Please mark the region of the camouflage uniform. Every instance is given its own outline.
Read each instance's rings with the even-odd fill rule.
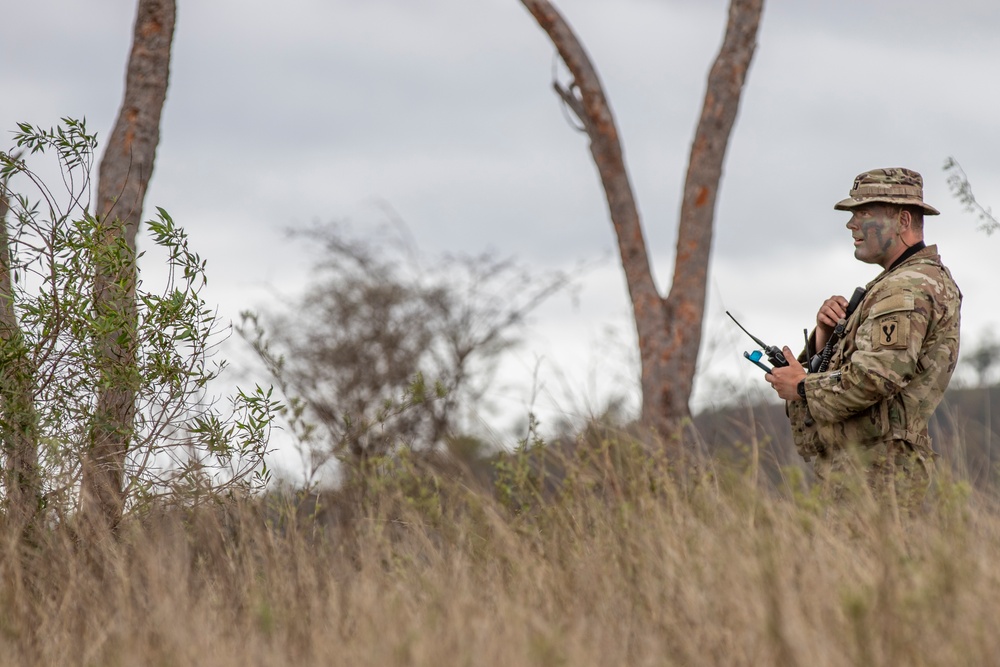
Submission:
[[[804,381],[806,400],[789,402],[788,411],[796,446],[807,461],[816,456],[815,469],[819,477],[829,479],[860,464],[867,471],[869,484],[879,495],[891,487],[902,508],[919,504],[929,483],[933,455],[928,434],[928,421],[942,398],[958,359],[961,294],[947,268],[943,266],[935,246],[928,246],[882,273],[867,285],[865,297],[850,319],[826,372],[809,374]],[[838,204],[839,209],[889,199],[857,196]],[[915,173],[908,170],[877,170],[886,180],[893,180],[893,172]],[[852,195],[859,191],[859,181],[873,172],[867,172],[856,179]],[[922,191],[922,182],[916,173],[917,184]],[[938,212],[924,203],[925,210]],[[806,350],[801,361],[813,351]]]

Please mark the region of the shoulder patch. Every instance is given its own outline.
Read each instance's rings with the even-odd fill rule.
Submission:
[[[869,316],[874,322],[872,330],[872,349],[907,349],[909,342],[910,314],[914,309],[914,297],[912,291],[905,289],[893,293],[880,300],[873,305]]]

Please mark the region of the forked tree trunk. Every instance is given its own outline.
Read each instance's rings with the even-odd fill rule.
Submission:
[[[95,268],[95,314],[118,324],[103,341],[102,385],[98,391],[91,445],[84,464],[81,494],[81,510],[87,520],[110,527],[115,527],[122,517],[125,463],[134,431],[136,386],[135,352],[136,338],[136,236],[159,139],[160,119],[168,84],[171,47],[174,30],[176,9],[175,0],[139,0],[132,47],[127,68],[124,99],[100,164],[95,214],[100,221],[105,243]]]
[[[548,0],[521,0],[552,42],[574,79],[568,90],[555,82],[556,91],[581,121],[589,137],[591,152],[605,191],[633,309],[640,351],[643,424],[664,439],[673,439],[690,412],[689,407],[704,316],[707,277],[716,202],[725,154],[738,109],[741,93],[754,51],[764,0],[731,0],[725,37],[709,75],[706,94],[690,154],[680,216],[673,281],[667,297],[662,297],[653,278],[640,218],[629,179],[614,118],[595,67],[568,23]]]
[[[41,503],[41,478],[38,466],[37,417],[34,402],[36,374],[17,319],[12,281],[12,254],[6,219],[9,203],[5,181],[0,186],[0,347],[2,354],[0,361],[0,439],[4,461],[2,481],[5,499],[5,507],[8,524],[24,529],[33,522]]]

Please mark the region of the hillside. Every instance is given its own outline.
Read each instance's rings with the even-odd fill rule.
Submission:
[[[986,388],[950,389],[933,417],[930,427],[934,451],[963,478],[969,479],[976,487],[984,490],[993,488],[997,483],[996,458],[991,451],[1000,444],[1000,385]],[[762,470],[771,481],[778,482],[782,479],[781,469],[787,466],[805,466],[794,448],[783,404],[758,404],[749,406],[707,411],[696,416],[694,421],[701,445],[706,453],[726,459],[739,459],[750,456],[756,438]]]

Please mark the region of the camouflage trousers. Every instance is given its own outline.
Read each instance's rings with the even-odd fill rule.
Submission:
[[[839,449],[817,458],[814,464],[814,470],[826,493],[836,500],[846,499],[862,491],[866,486],[876,502],[883,503],[905,515],[911,515],[921,508],[932,480],[934,469],[932,456],[915,450],[904,441],[889,441],[869,447],[854,447]]]

